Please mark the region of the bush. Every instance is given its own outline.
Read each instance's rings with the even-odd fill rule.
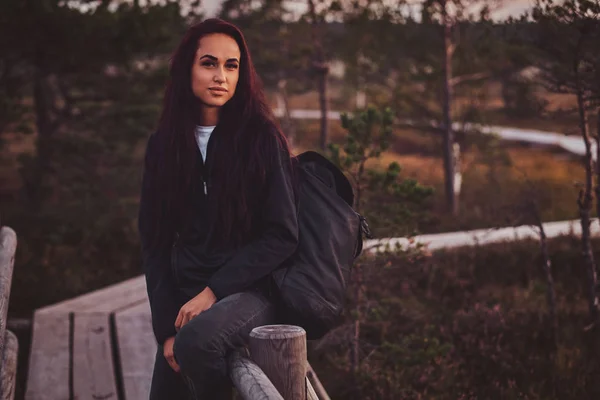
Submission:
[[[557,289],[557,308],[559,320],[558,347],[554,346],[549,323],[546,318],[545,280],[541,265],[538,243],[531,241],[441,251],[428,255],[402,254],[377,256],[372,259],[373,268],[364,270],[369,302],[361,320],[361,337],[362,361],[358,377],[353,382],[349,369],[347,354],[348,344],[343,341],[351,328],[350,321],[322,340],[310,355],[316,370],[327,372],[321,377],[332,398],[355,399],[494,399],[516,398],[531,399],[590,399],[600,397],[600,384],[595,377],[600,371],[597,332],[584,331],[588,311],[584,293],[585,272],[582,266],[578,238],[563,237],[549,242]]]

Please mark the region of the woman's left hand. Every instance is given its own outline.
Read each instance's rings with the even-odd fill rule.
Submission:
[[[175,322],[175,329],[178,331],[193,318],[211,307],[216,301],[216,296],[210,288],[206,287],[204,290],[181,307]]]

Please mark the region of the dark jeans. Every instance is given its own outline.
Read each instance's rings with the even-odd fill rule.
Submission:
[[[249,291],[229,296],[219,301],[184,325],[175,337],[174,348],[174,355],[181,369],[181,373],[175,373],[166,362],[160,345],[157,353],[151,385],[150,400],[184,399],[205,400],[231,399],[232,388],[227,369],[227,356],[232,349],[246,345],[251,330],[256,327],[275,323],[275,307],[264,295],[257,291]]]

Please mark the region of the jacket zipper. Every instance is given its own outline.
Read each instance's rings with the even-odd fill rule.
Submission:
[[[209,166],[208,162],[211,158],[211,150],[215,145],[214,140],[218,140],[214,138],[214,129],[211,134],[207,143],[206,154],[206,158],[200,157],[202,162],[202,171],[201,176],[204,193],[206,199],[208,196],[208,177],[210,176],[209,171]],[[211,146],[212,143],[212,148]]]
[[[179,279],[177,269],[177,246],[179,237],[179,233],[175,231],[175,236],[172,247],[171,254],[171,267],[173,276],[176,284],[179,286]]]

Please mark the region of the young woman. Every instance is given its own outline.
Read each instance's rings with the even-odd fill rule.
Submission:
[[[152,379],[150,399],[178,399],[190,396],[195,399],[231,398],[231,387],[227,378],[226,357],[233,348],[244,345],[253,327],[275,323],[274,306],[269,297],[269,274],[294,253],[298,242],[295,183],[292,158],[285,138],[275,123],[267,104],[242,33],[233,25],[218,19],[208,19],[190,28],[174,53],[158,130],[148,139],[139,215],[139,228],[142,244],[143,262],[152,314],[153,330],[159,346]]]

